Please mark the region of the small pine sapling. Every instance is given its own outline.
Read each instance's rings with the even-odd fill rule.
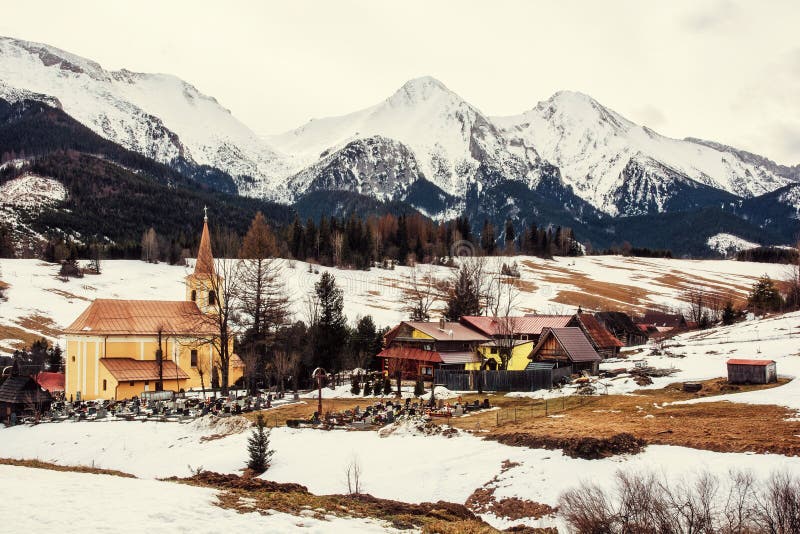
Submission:
[[[256,422],[256,426],[253,430],[251,435],[248,439],[248,449],[249,457],[248,468],[252,470],[255,474],[262,474],[270,467],[271,461],[274,451],[269,448],[270,431],[266,429],[266,427],[263,415],[259,414]]]

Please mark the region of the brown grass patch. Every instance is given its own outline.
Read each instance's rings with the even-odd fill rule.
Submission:
[[[41,336],[13,326],[4,324],[0,324],[0,339],[5,340],[19,340],[12,343],[7,343],[14,349],[22,349],[31,345],[34,341],[38,340]]]
[[[0,464],[7,465],[49,470],[63,472],[71,472],[93,474],[99,474],[129,478],[136,478],[134,475],[120,471],[114,470],[97,468],[88,466],[65,466],[37,460],[21,460],[4,458],[0,458]]]
[[[33,334],[38,338],[43,336],[56,337],[60,336],[62,332],[59,326],[49,317],[37,314],[22,317],[15,321],[21,327],[35,332],[40,335]]]
[[[202,473],[191,477],[182,479],[174,477],[166,480],[187,484],[215,488],[223,491],[218,497],[218,506],[244,512],[256,511],[267,514],[271,511],[278,511],[296,515],[305,513],[323,521],[328,514],[343,517],[372,518],[385,521],[396,528],[420,528],[423,532],[460,533],[494,533],[498,531],[486,524],[464,505],[444,502],[413,504],[377,498],[367,494],[349,495],[313,495],[303,486],[296,484],[282,484],[247,476],[226,475],[214,473]]]
[[[773,453],[794,456],[800,455],[800,421],[789,420],[796,415],[792,410],[777,406],[714,402],[680,405],[663,405],[676,401],[760,389],[765,386],[731,386],[723,379],[705,381],[703,390],[696,394],[682,392],[682,384],[675,384],[659,390],[639,390],[635,396],[615,395],[594,397],[592,403],[568,405],[563,417],[529,417],[499,426],[485,419],[482,429],[490,429],[489,435],[518,434],[533,443],[539,440],[573,440],[583,438],[607,439],[621,433],[627,433],[650,444],[677,445],[720,452],[742,452]],[[463,420],[453,421],[453,425],[469,428],[469,422]],[[519,398],[520,406],[533,404]]]
[[[92,302],[92,299],[81,296],[56,288],[47,288],[44,290],[63,297],[67,299],[71,299],[80,300],[88,302]]]

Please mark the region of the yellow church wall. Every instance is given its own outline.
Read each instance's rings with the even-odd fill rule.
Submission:
[[[136,360],[155,360],[158,343],[156,337],[121,336],[106,336],[102,337],[75,335],[67,336],[66,374],[65,381],[66,399],[77,399],[79,391],[83,400],[118,398],[122,399],[137,395],[144,391],[144,382],[136,383],[131,387],[127,381],[117,387],[116,381],[100,362],[100,358],[132,358]],[[200,343],[189,338],[164,337],[162,341],[164,349],[164,358],[175,362],[190,378],[178,381],[171,379],[168,387],[165,376],[164,388],[176,391],[180,389],[202,388],[198,368],[204,369],[204,386],[210,389],[214,362],[220,358],[212,343]],[[229,386],[243,376],[243,369],[231,364],[229,368]],[[194,349],[198,351],[198,366],[191,366],[191,352]],[[233,354],[233,340],[230,340],[229,353]],[[155,390],[155,383],[151,380],[150,391]],[[102,388],[102,380],[106,380],[106,390]]]

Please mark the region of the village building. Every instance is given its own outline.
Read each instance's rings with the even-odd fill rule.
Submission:
[[[52,400],[50,393],[39,385],[33,377],[19,374],[17,366],[13,366],[11,374],[0,386],[0,422],[12,423],[24,416],[34,416],[49,410]]]
[[[571,327],[575,326],[580,328],[584,333],[598,354],[604,359],[617,357],[622,346],[624,346],[622,342],[618,339],[595,318],[592,314],[578,312],[570,323],[566,326]]]
[[[772,360],[740,359],[730,359],[727,361],[728,381],[732,384],[765,384],[777,382],[777,377],[776,362]]]
[[[478,346],[489,341],[488,337],[459,323],[448,322],[443,319],[437,322],[404,321],[384,335],[384,348],[377,356],[381,362],[382,370],[391,375],[399,370],[405,378],[415,378],[420,376],[424,379],[432,379],[435,369],[463,370],[469,365],[480,364],[480,359],[477,352]]]
[[[529,355],[530,362],[534,364],[549,364],[557,368],[570,366],[573,373],[578,373],[586,371],[593,375],[598,373],[599,364],[602,359],[587,338],[583,331],[577,327],[566,327],[562,328],[545,328],[538,342]]]
[[[34,375],[34,379],[42,388],[46,390],[52,395],[63,394],[65,389],[65,380],[64,382],[65,374],[58,372],[46,372],[42,371]]]
[[[688,329],[689,325],[684,315],[679,313],[675,314],[671,314],[662,312],[647,311],[639,324],[644,325],[649,328],[653,327],[660,333],[665,333],[677,330],[683,330]]]
[[[636,346],[646,344],[648,339],[647,333],[637,326],[629,315],[623,312],[599,312],[594,314],[597,321],[613,334],[625,346]]]
[[[164,301],[96,299],[64,332],[66,339],[65,396],[68,400],[123,399],[139,396],[144,392],[162,390],[178,391],[211,387],[221,368],[218,346],[219,330],[214,319],[220,278],[215,271],[207,218],[205,218],[194,272],[185,278],[185,301]],[[233,339],[231,335],[229,349],[229,386],[243,375],[243,363],[233,352]]]

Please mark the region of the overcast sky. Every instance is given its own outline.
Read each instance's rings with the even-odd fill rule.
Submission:
[[[346,113],[382,101],[410,78],[431,74],[489,116],[521,113],[560,89],[581,90],[633,120],[673,137],[695,136],[715,140],[762,154],[786,164],[800,164],[800,1],[611,1],[524,1],[342,1],[338,0],[269,2],[203,1],[79,1],[5,0],[0,11],[0,34],[50,44],[95,60],[106,68],[173,73],[213,96],[260,135],[286,131],[314,118]]]

